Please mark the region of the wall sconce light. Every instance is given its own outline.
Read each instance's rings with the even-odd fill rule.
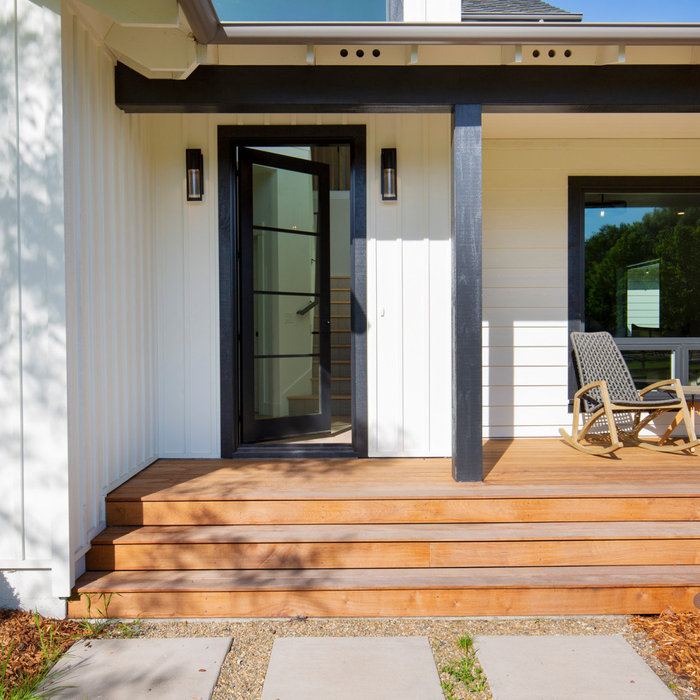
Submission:
[[[382,200],[397,200],[397,152],[395,148],[381,149],[381,190]]]
[[[187,201],[203,201],[203,156],[200,149],[186,149],[186,171],[187,193]]]

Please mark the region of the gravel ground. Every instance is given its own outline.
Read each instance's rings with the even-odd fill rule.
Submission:
[[[581,616],[577,617],[477,618],[359,618],[247,620],[243,621],[140,621],[138,637],[232,636],[233,641],[214,693],[214,700],[252,700],[260,697],[271,651],[275,637],[334,636],[427,636],[430,640],[438,670],[462,657],[456,641],[466,634],[472,635],[601,635],[621,633],[679,699],[698,698],[687,681],[673,674],[668,667],[653,656],[654,644],[643,631],[632,630],[625,616]],[[488,688],[482,693],[469,693],[455,685],[454,698],[492,698]],[[441,680],[447,680],[448,676],[441,672]]]

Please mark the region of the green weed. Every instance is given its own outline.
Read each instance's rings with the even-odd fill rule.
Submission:
[[[473,637],[466,635],[458,639],[458,646],[463,653],[463,657],[441,669],[443,673],[449,676],[448,680],[443,681],[442,686],[446,700],[454,700],[455,683],[461,683],[468,692],[483,692],[486,687],[486,680],[482,669],[477,662]]]

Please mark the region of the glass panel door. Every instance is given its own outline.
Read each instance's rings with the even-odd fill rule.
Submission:
[[[330,257],[329,234],[329,170],[326,164],[242,147],[239,154],[239,210],[241,253],[241,338],[242,440],[248,442],[330,431]]]

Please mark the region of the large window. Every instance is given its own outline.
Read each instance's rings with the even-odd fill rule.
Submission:
[[[613,335],[625,356],[635,381],[640,387],[657,380],[677,376],[685,384],[698,384],[700,380],[700,177],[571,177],[569,183],[569,330],[608,331]]]

